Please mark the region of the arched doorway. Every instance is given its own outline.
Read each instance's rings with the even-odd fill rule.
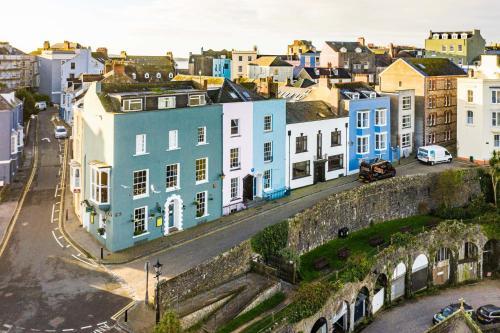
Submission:
[[[427,288],[428,270],[428,264],[429,264],[427,256],[423,254],[419,254],[415,259],[412,265],[411,286],[411,290],[413,293],[423,289]]]
[[[478,247],[472,242],[464,242],[459,252],[459,256],[458,260],[457,271],[458,275],[457,282],[461,282],[469,280],[473,280],[477,278],[479,269],[478,260]]]
[[[404,263],[400,262],[394,269],[391,281],[391,301],[395,300],[400,297],[404,296],[405,292],[405,281],[406,267]]]
[[[369,292],[367,288],[363,287],[359,292],[356,298],[354,305],[354,326],[355,326],[363,320],[369,313],[368,308],[369,310]]]
[[[375,286],[373,299],[372,304],[372,313],[374,314],[383,307],[383,306],[385,302],[385,296],[387,284],[387,276],[384,274],[379,274]]]
[[[349,306],[347,302],[343,301],[340,307],[337,311],[332,318],[333,327],[332,328],[332,332],[339,333],[344,333],[349,331]]]
[[[436,285],[442,285],[448,282],[450,278],[450,268],[452,255],[452,251],[449,248],[443,247],[437,250],[435,258],[435,264],[433,270],[433,283]]]
[[[164,234],[166,235],[173,232],[182,230],[183,224],[183,201],[179,195],[171,195],[167,200],[165,204],[165,210],[164,208],[165,213],[164,220]]]
[[[311,333],[326,333],[328,332],[327,327],[327,321],[323,316],[316,321],[311,330]]]
[[[499,270],[500,266],[500,242],[494,239],[490,239],[492,240],[487,241],[483,249],[483,277],[491,277],[493,273]]]

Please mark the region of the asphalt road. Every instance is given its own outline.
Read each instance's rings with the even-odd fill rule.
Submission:
[[[355,180],[342,185],[336,185],[335,181],[331,181],[332,186],[297,200],[286,203],[281,206],[260,213],[239,223],[235,223],[226,228],[209,234],[197,239],[166,250],[160,253],[122,265],[112,265],[107,268],[125,280],[139,298],[145,294],[144,271],[145,261],[156,262],[157,258],[164,265],[163,278],[169,279],[227,250],[252,236],[267,226],[280,222],[290,217],[335,193],[351,189],[363,185],[360,181]],[[460,162],[454,162],[450,164],[440,164],[433,166],[423,165],[416,160],[397,169],[397,175],[400,176],[442,171],[451,168],[463,167],[467,165]],[[150,274],[149,289],[149,295],[153,295],[154,280]]]
[[[29,331],[61,332],[84,331],[88,332],[104,331],[114,323],[109,318],[130,301],[127,292],[113,276],[82,256],[79,252],[65,241],[58,228],[58,219],[61,196],[61,191],[59,187],[63,141],[54,139],[51,117],[54,113],[47,111],[39,115],[39,168],[23,206],[6,249],[0,260],[0,331],[16,332]]]
[[[365,333],[389,333],[393,332],[402,333],[406,333],[425,332],[428,328],[432,326],[432,318],[435,313],[451,303],[456,303],[461,298],[474,307],[474,310],[481,305],[490,304],[495,304],[500,306],[500,280],[487,280],[477,284],[465,286],[455,289],[446,290],[437,295],[424,297],[393,308],[377,315],[373,323],[362,331]]]

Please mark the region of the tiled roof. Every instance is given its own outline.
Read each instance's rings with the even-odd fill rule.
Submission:
[[[360,48],[363,53],[372,53],[372,52],[368,47],[364,46],[358,42],[352,42],[332,41],[326,41],[325,43],[336,52],[340,52],[341,48],[346,48],[347,53],[348,52],[355,52],[356,48]]]
[[[318,79],[321,77],[336,78],[343,79],[347,79],[351,78],[351,76],[348,72],[348,71],[343,68],[330,68],[320,67],[322,68],[316,67],[318,68],[304,68],[303,70],[313,79]]]
[[[287,103],[286,105],[287,117],[286,115],[287,124],[291,124],[323,120],[344,117],[347,115],[340,115],[336,114],[330,105],[323,101],[304,101],[300,102],[295,102]]]
[[[291,67],[294,66],[285,61],[280,59],[280,57],[276,56],[263,56],[253,61],[250,65],[264,66],[277,67]]]
[[[245,102],[252,101],[264,100],[264,98],[256,93],[244,87],[229,80],[225,79],[223,84],[220,90],[216,100],[217,104],[218,103]]]
[[[447,58],[401,58],[401,59],[425,76],[462,76],[467,74],[463,70]]]

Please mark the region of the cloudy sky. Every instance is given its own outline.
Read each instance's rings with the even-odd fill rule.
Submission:
[[[173,51],[176,57],[187,55],[189,51],[198,52],[201,47],[219,49],[224,48],[249,49],[256,44],[262,53],[284,53],[289,42],[294,39],[309,39],[319,47],[324,40],[353,40],[364,35],[369,43],[384,44],[391,42],[421,46],[430,29],[443,30],[480,29],[487,42],[500,42],[499,0],[330,0],[98,0],[39,0],[5,1],[2,5],[2,17],[0,21],[0,40],[6,40],[26,52],[40,47],[45,39],[54,42],[66,40],[76,41],[95,49],[100,46],[106,46],[112,54],[125,49],[129,54],[163,54],[168,50]]]

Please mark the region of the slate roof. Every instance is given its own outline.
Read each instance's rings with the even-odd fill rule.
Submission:
[[[315,82],[308,79],[300,78],[302,79],[297,80],[293,85],[293,87],[300,88],[307,88],[316,84]]]
[[[0,110],[10,110],[12,108],[8,102],[0,95]]]
[[[362,82],[349,82],[347,83],[338,83],[334,84],[334,87],[340,90],[341,96],[346,99],[351,99],[349,93],[359,93],[359,99],[365,99],[370,98],[370,93],[375,93],[377,94],[376,98],[381,96],[370,86],[366,83]]]
[[[366,46],[364,46],[358,42],[352,42],[332,41],[326,41],[325,43],[336,52],[340,52],[340,50],[344,47],[346,48],[347,52],[355,52],[355,49],[359,47],[362,51],[364,53],[372,53],[372,51]]]
[[[400,58],[415,69],[420,73],[425,76],[463,76],[467,74],[459,67],[447,58]]]
[[[291,64],[281,59],[277,56],[263,56],[253,61],[250,65],[264,66],[275,67],[294,67]]]
[[[25,55],[25,53],[18,49],[13,47],[12,46],[10,51],[9,48],[5,47],[0,44],[0,55]]]
[[[312,80],[318,79],[321,77],[326,77],[332,79],[336,78],[341,79],[347,79],[351,78],[351,76],[348,71],[343,68],[331,68],[319,67],[317,68],[303,68],[303,69],[308,75]]]
[[[219,91],[219,93],[215,101],[218,103],[222,103],[243,102],[264,100],[264,98],[255,92],[248,89],[244,87],[229,80],[225,79],[223,84]]]
[[[308,122],[345,117],[348,115],[338,115],[330,105],[323,101],[302,101],[298,102],[292,102],[286,104],[286,109],[287,113],[286,118],[287,124],[291,124]]]
[[[100,52],[92,52],[91,54],[93,58],[103,64],[105,64],[107,60],[111,59],[105,54]]]

